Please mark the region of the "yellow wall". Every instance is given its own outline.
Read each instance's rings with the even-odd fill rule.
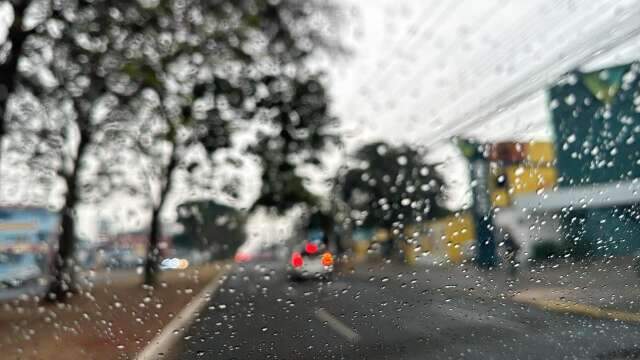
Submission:
[[[551,167],[531,167],[519,165],[512,165],[506,167],[504,170],[507,178],[509,193],[513,194],[530,193],[546,188],[550,188],[556,185],[557,179],[557,172],[555,168]]]
[[[465,243],[472,241],[475,237],[475,229],[473,220],[470,214],[465,213],[458,217],[451,216],[444,219],[446,221],[445,230],[445,240],[447,244],[447,257],[454,263],[461,263],[464,259],[465,255],[463,251]]]
[[[526,158],[529,163],[538,164],[547,166],[551,166],[556,157],[553,143],[549,142],[534,142],[526,144]]]
[[[411,264],[419,253],[429,252],[435,258],[440,258],[444,260],[448,260],[454,263],[460,263],[471,254],[465,254],[465,249],[469,247],[471,241],[475,240],[475,230],[472,216],[465,212],[457,216],[453,215],[425,222],[416,240],[420,248],[419,252],[414,253],[413,248],[408,252],[405,248],[406,261]],[[406,236],[413,236],[416,229],[412,227],[407,231]]]
[[[361,240],[359,241],[354,241],[352,246],[353,248],[354,259],[357,263],[358,262],[364,261],[367,255],[368,249],[370,245],[370,241],[365,241]]]
[[[507,190],[505,189],[493,189],[491,192],[491,198],[492,206],[495,207],[506,207],[510,205],[510,196]]]
[[[496,163],[492,163],[492,178],[490,183],[491,199],[494,207],[507,207],[511,205],[511,196],[515,194],[532,193],[542,189],[554,187],[557,183],[557,172],[554,166],[555,156],[553,143],[547,142],[534,142],[526,144],[524,162],[503,167]],[[424,227],[416,240],[422,252],[430,252],[434,257],[446,259],[454,263],[461,263],[466,258],[470,258],[473,254],[465,253],[475,239],[476,235],[473,218],[470,213],[464,212],[463,213],[425,222]],[[496,188],[496,181],[497,177],[504,174],[508,186],[504,188]],[[413,251],[405,251],[408,256],[407,260],[410,264],[414,258]],[[410,228],[411,234],[415,232],[414,228]],[[413,236],[407,232],[406,236]]]

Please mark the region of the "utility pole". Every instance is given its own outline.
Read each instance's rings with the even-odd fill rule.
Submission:
[[[493,230],[494,229],[489,184],[489,163],[486,157],[486,145],[467,139],[454,139],[456,143],[469,162],[470,178],[472,186],[473,201],[472,210],[476,231],[476,251],[475,261],[477,265],[483,268],[490,268],[496,266],[497,260],[496,243]]]

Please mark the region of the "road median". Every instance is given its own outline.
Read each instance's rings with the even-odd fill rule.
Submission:
[[[98,273],[83,285],[80,293],[64,304],[44,306],[36,298],[25,297],[0,304],[0,349],[3,359],[84,359],[109,360],[119,358],[133,358],[145,348],[174,318],[183,317],[181,311],[206,288],[228,270],[228,263],[220,262],[177,271],[163,272],[156,288],[141,286],[141,277],[133,270],[128,273],[124,271]]]
[[[137,360],[152,360],[161,358],[170,359],[175,355],[175,351],[184,332],[195,319],[201,310],[211,298],[224,279],[230,267],[225,267],[224,270],[219,271],[213,278],[207,286],[202,289],[198,295],[197,295],[162,329],[136,357]]]

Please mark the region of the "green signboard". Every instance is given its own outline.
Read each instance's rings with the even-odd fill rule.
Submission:
[[[586,73],[575,71],[567,75],[549,90],[549,106],[554,130],[557,159],[556,165],[559,177],[559,186],[564,188],[596,183],[600,184],[640,178],[640,94],[640,64],[634,63]],[[637,210],[637,205],[608,208],[586,209],[578,213],[574,211],[563,217],[566,241],[585,255],[606,255],[627,254],[640,249],[640,224],[633,215]]]

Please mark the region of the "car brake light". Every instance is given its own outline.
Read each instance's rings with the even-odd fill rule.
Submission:
[[[315,254],[318,250],[318,245],[314,243],[310,242],[306,244],[305,248],[305,252],[309,254]]]
[[[321,261],[323,266],[329,266],[333,265],[333,257],[331,253],[327,252],[323,254]]]
[[[297,252],[294,252],[292,255],[291,263],[293,267],[301,267],[303,264],[303,260],[301,254]]]
[[[235,259],[234,259],[236,263],[240,263],[247,262],[251,261],[252,256],[251,255],[246,253],[239,252],[235,254]]]

